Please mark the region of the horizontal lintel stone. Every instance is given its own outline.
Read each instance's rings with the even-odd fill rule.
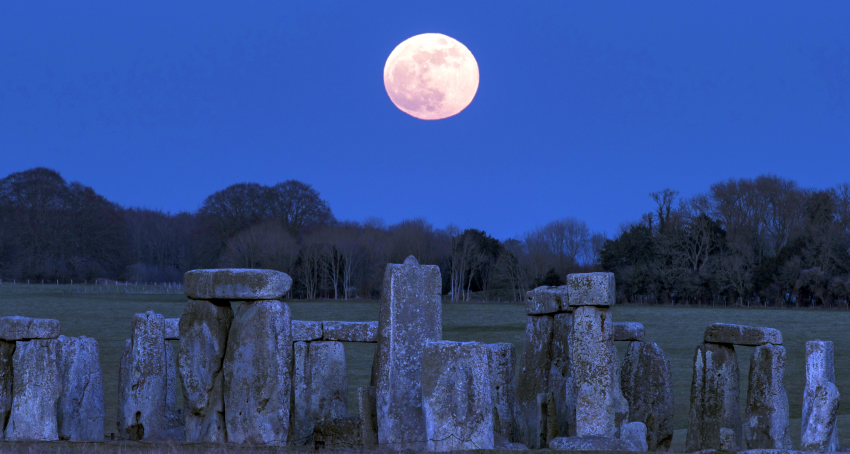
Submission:
[[[730,324],[716,323],[706,327],[704,338],[704,342],[709,343],[741,345],[744,346],[758,346],[768,344],[781,345],[783,341],[781,332],[777,329],[764,327],[754,327]]]
[[[594,273],[585,273],[569,274],[567,277],[567,288],[569,295],[569,306],[611,306],[615,304],[615,279],[613,273],[599,272]]]
[[[290,288],[292,283],[291,277],[285,273],[273,270],[247,269],[205,269],[190,271],[184,274],[184,292],[191,299],[213,300],[217,299],[242,301],[263,300],[280,300]]]
[[[614,341],[635,341],[642,342],[645,334],[644,327],[641,323],[633,322],[614,322]]]
[[[323,323],[320,321],[311,321],[291,320],[291,327],[293,342],[308,341],[321,340],[323,333]]]
[[[164,321],[164,338],[167,340],[180,340],[179,331],[179,318],[165,318]]]
[[[322,339],[330,341],[355,342],[376,343],[378,340],[378,321],[366,322],[322,321],[323,332]]]
[[[36,339],[55,339],[59,337],[61,329],[59,321],[54,319],[39,319],[17,316],[7,316],[5,317],[0,317],[0,339],[8,341],[12,341]]]
[[[562,312],[571,312],[572,310],[569,306],[569,296],[566,286],[540,286],[526,293],[526,311],[528,315],[541,315],[552,314]]]

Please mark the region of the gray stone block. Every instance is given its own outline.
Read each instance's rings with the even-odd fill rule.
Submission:
[[[637,451],[645,452],[649,450],[647,442],[647,429],[643,422],[631,422],[627,423],[624,423],[621,430],[620,438],[629,442],[637,447]]]
[[[735,432],[731,429],[725,427],[720,429],[720,450],[725,451],[732,452],[736,452],[740,450],[740,447],[737,443],[737,436]]]
[[[488,357],[491,386],[491,397],[494,414],[494,428],[498,420],[498,427],[494,430],[502,436],[509,440],[514,437],[515,425],[515,419],[514,415],[516,403],[515,362],[515,347],[510,343],[496,343],[494,344],[485,344],[488,350]]]
[[[686,445],[687,452],[721,448],[720,429],[725,427],[735,432],[735,445],[740,446],[742,433],[739,403],[739,372],[736,354],[733,345],[704,343],[696,348],[694,359],[694,369],[690,396],[691,400]]]
[[[537,416],[537,394],[548,392],[549,388],[549,375],[551,367],[552,347],[554,328],[554,316],[550,315],[542,316],[528,316],[526,328],[524,349],[520,364],[520,371],[517,382],[517,406],[515,414],[516,428],[514,441],[518,441],[532,449],[537,449],[541,448],[539,435],[542,429],[538,426],[539,422]]]
[[[670,364],[665,354],[654,342],[631,342],[623,364],[621,376],[621,387],[623,394],[629,405],[629,420],[644,423],[647,433],[647,451],[668,451],[673,437],[674,396]]]
[[[334,341],[374,343],[378,341],[378,322],[353,322],[331,321],[323,321],[323,340]]]
[[[350,449],[362,446],[361,433],[361,422],[359,417],[339,417],[341,418],[325,419],[321,420],[316,423],[312,436],[314,443],[316,449]]]
[[[221,443],[226,442],[222,364],[225,355],[227,338],[234,315],[230,302],[217,301],[189,300],[179,321],[180,348],[178,352],[177,365],[183,392],[183,414],[186,442],[212,442]]]
[[[617,412],[620,407],[619,399],[622,398],[617,379],[615,348],[613,341],[613,322],[609,308],[589,306],[582,306],[575,309],[573,316],[573,327],[570,338],[570,356],[576,396],[576,432],[579,437],[588,436],[614,437],[617,432]]]
[[[442,305],[440,295],[442,284],[439,267],[431,265],[421,265],[411,256],[402,264],[388,264],[384,276],[379,323],[379,339],[376,353],[375,376],[379,442],[400,448],[425,449],[425,422],[422,410],[421,375],[421,357],[426,342],[440,341],[442,337]]]
[[[494,450],[513,450],[526,451],[530,449],[528,447],[520,443],[512,442],[508,439],[496,433],[494,436]]]
[[[0,439],[4,439],[3,429],[10,416],[12,405],[13,367],[13,359],[16,342],[0,341]]]
[[[553,440],[549,443],[548,449],[562,451],[639,451],[638,447],[634,446],[631,442],[619,438],[596,436],[577,436],[573,437],[560,437]]]
[[[569,296],[569,305],[574,307],[577,306],[610,306],[615,304],[615,281],[613,273],[596,272],[598,273],[590,273],[568,274],[566,287],[567,285]]]
[[[561,436],[570,436],[575,435],[575,409],[576,403],[575,388],[572,373],[569,348],[569,340],[572,328],[573,318],[572,313],[563,313],[554,315],[553,324],[553,333],[551,347],[551,364],[548,379],[548,391],[554,395],[557,434]]]
[[[244,302],[239,308],[230,327],[223,367],[225,422],[228,442],[237,444],[266,445],[286,445],[289,436],[292,387],[293,345],[291,333],[291,314],[288,305],[279,301]]]
[[[125,345],[119,372],[118,433],[121,438],[135,441],[166,438],[167,422],[168,415],[166,406],[168,390],[168,380],[164,332],[164,319],[162,315],[149,311],[143,314],[135,314],[132,325],[132,337]]]
[[[814,340],[806,342],[806,379],[802,407],[801,436],[806,430],[811,414],[815,400],[817,387],[826,383],[835,383],[834,350],[833,342],[829,341]],[[828,446],[838,446],[838,431],[836,426],[832,431],[832,440],[829,441]]]
[[[35,340],[17,342],[13,358],[13,395],[10,415],[5,431],[5,439],[10,440],[54,441],[58,440],[57,411],[62,384],[58,360],[59,341],[55,339],[39,339]]]
[[[0,317],[0,340],[11,341],[38,339],[56,339],[60,334],[61,329],[59,321],[54,319],[35,319],[26,317],[14,316],[8,316],[4,317]]]
[[[358,388],[358,407],[361,426],[361,442],[364,446],[373,447],[378,444],[377,426],[376,395],[376,388],[372,386]]]
[[[526,293],[526,311],[528,315],[539,315],[552,314],[560,312],[569,312],[572,310],[569,305],[569,295],[567,290],[567,286],[540,286]]]
[[[292,280],[290,276],[280,271],[252,269],[208,269],[204,270],[193,270],[184,274],[184,292],[190,299],[211,300],[217,299],[232,300],[277,300],[283,298],[291,286]]]
[[[786,354],[785,349],[781,346],[770,344],[756,347],[750,360],[750,365],[745,418],[743,428],[748,449],[793,449],[789,432],[789,408],[788,399],[784,384],[784,378]]]
[[[310,444],[316,423],[320,421],[347,417],[347,386],[345,354],[343,344],[336,341],[315,341],[313,342],[298,342],[294,343],[293,401],[291,417],[291,443],[298,445]]]
[[[802,430],[801,445],[801,450],[817,452],[836,452],[839,447],[835,441],[834,432],[836,425],[837,413],[840,401],[840,395],[834,384],[830,382],[826,382],[817,386],[810,416]]]
[[[782,345],[782,335],[780,331],[776,329],[763,327],[753,327],[730,324],[716,323],[707,327],[705,331],[704,342],[709,343],[730,344],[748,346],[756,346],[768,344]]]
[[[165,318],[164,321],[164,336],[166,340],[179,340],[179,318]]]
[[[323,327],[321,321],[309,321],[293,320],[291,323],[292,336],[294,342],[308,341],[321,340],[323,335]]]
[[[616,322],[614,325],[614,341],[635,341],[639,342],[644,340],[644,327],[641,323],[633,322]]]
[[[422,383],[421,388],[428,446],[429,451],[446,451],[476,449],[493,449],[494,438],[490,375],[488,363],[489,350],[484,344],[476,342],[453,342],[444,341],[426,343],[422,356]]]
[[[102,374],[99,361],[99,350],[97,340],[83,336],[78,338],[62,336],[57,339],[59,351],[58,355],[61,380],[61,391],[58,403],[57,420],[59,440],[101,442],[104,438],[104,395]]]

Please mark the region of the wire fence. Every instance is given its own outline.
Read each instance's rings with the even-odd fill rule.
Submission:
[[[20,282],[16,280],[8,281],[0,280],[0,285],[19,286],[49,286],[61,290],[63,294],[184,294],[184,288],[182,283],[170,282],[140,282],[104,280],[98,279],[91,281],[76,282],[72,280],[64,282],[60,280],[28,280]]]

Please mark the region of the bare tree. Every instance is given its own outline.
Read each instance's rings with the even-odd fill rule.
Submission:
[[[269,189],[268,194],[269,211],[272,217],[280,219],[286,229],[294,236],[298,236],[304,232],[305,228],[312,226],[322,226],[330,224],[334,219],[328,203],[322,199],[317,191],[308,184],[295,180],[289,180],[278,184]]]

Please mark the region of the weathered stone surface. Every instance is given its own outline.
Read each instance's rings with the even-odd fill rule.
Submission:
[[[164,321],[164,336],[166,340],[179,340],[179,318],[165,318]]]
[[[516,403],[515,364],[515,347],[510,343],[485,344],[488,351],[488,360],[490,373],[491,391],[491,397],[494,415],[494,430],[507,439],[512,439],[515,428],[515,421],[514,414]]]
[[[776,329],[763,327],[753,327],[731,324],[715,323],[706,328],[703,342],[710,343],[730,344],[748,346],[756,346],[768,344],[782,345],[782,335],[780,331]]]
[[[828,382],[834,384],[835,380],[834,355],[834,343],[830,341],[813,340],[806,343],[806,380],[802,405],[801,435],[805,432],[813,407],[818,386]],[[832,432],[832,440],[829,442],[828,446],[838,446],[838,431],[836,426]]]
[[[7,341],[0,340],[0,439],[4,438],[3,430],[9,418],[12,406],[13,367],[13,357],[16,343]]]
[[[358,407],[361,426],[361,443],[366,447],[378,445],[377,424],[376,397],[376,388],[372,386],[358,388]]]
[[[691,399],[686,446],[688,452],[710,449],[721,449],[720,429],[725,427],[735,431],[735,445],[741,446],[741,425],[739,403],[739,372],[735,350],[732,345],[703,343],[696,348],[694,359],[694,369],[691,390]]]
[[[420,449],[425,447],[421,441],[425,439],[425,422],[422,409],[421,374],[421,357],[426,342],[440,341],[442,337],[442,305],[440,295],[442,284],[439,267],[431,265],[420,265],[411,255],[403,264],[388,264],[384,276],[379,323],[379,339],[376,351],[375,377],[379,440],[381,444],[392,444],[400,448]]]
[[[598,273],[588,273],[568,274],[566,287],[567,285],[569,296],[569,306],[610,306],[615,304],[615,281],[613,273],[596,272]]]
[[[149,311],[143,314],[135,314],[132,326],[132,337],[125,345],[119,373],[119,390],[118,431],[121,438],[135,440],[164,438],[167,428],[167,418],[168,414],[166,404],[168,392],[166,356],[164,333],[164,319],[162,315]]]
[[[277,300],[283,297],[291,287],[292,280],[290,276],[280,271],[253,269],[208,269],[204,270],[193,270],[184,274],[184,292],[190,299],[210,300],[214,299],[237,300]]]
[[[629,442],[635,446],[637,450],[643,452],[648,451],[647,436],[647,429],[643,422],[632,422],[628,423],[624,423],[621,430],[620,438]]]
[[[294,343],[293,398],[290,442],[297,445],[310,444],[315,425],[320,421],[347,417],[347,386],[345,354],[343,344],[336,341],[315,341],[313,342],[298,342]]]
[[[614,341],[635,341],[639,342],[644,340],[644,327],[641,323],[633,322],[614,322]]]
[[[57,410],[62,384],[58,359],[59,341],[54,339],[40,339],[17,342],[13,358],[13,395],[11,412],[5,431],[5,438],[9,440],[58,440]]]
[[[720,449],[724,451],[734,452],[738,451],[740,447],[736,441],[737,437],[735,433],[732,429],[726,428],[720,428]]]
[[[223,366],[225,422],[228,443],[282,445],[287,442],[290,428],[290,414],[292,383],[293,346],[291,332],[291,313],[287,304],[275,300],[267,301],[245,302],[239,308],[230,328]]]
[[[231,303],[222,301],[189,300],[178,324],[180,343],[177,360],[178,371],[183,393],[183,413],[186,442],[226,442],[224,411],[222,362],[225,354],[228,334],[234,316]]]
[[[307,321],[293,320],[291,323],[292,336],[294,342],[306,341],[321,340],[323,335],[323,329],[322,322],[318,321]]]
[[[49,319],[35,319],[26,317],[14,316],[7,316],[5,317],[0,317],[0,340],[11,341],[38,339],[56,339],[60,334],[61,329],[59,320]]]
[[[530,449],[528,447],[520,443],[512,442],[508,439],[496,433],[494,436],[494,450],[517,450],[526,451]]]
[[[422,406],[425,422],[429,451],[442,451],[476,449],[493,449],[493,405],[491,395],[490,370],[488,364],[489,350],[484,344],[477,342],[457,342],[440,341],[426,343],[422,356],[422,374],[421,378]]]
[[[324,419],[317,422],[312,436],[316,448],[351,448],[363,445],[360,431],[361,425],[360,417],[341,417],[332,419]]]
[[[616,416],[618,405],[619,382],[615,382],[616,376],[616,359],[613,341],[613,323],[609,308],[582,306],[575,309],[573,327],[570,338],[570,355],[574,385],[576,392],[576,432],[579,437],[588,436],[614,437],[617,431]]]
[[[572,310],[569,305],[569,296],[567,286],[540,286],[526,293],[526,311],[528,315],[539,315],[552,314],[560,312],[569,312]]]
[[[378,341],[378,322],[352,322],[330,321],[323,321],[323,340],[336,341],[373,343]]]
[[[557,417],[554,398],[551,392],[537,394],[537,422],[536,426],[540,431],[538,435],[540,446],[547,446],[550,441],[558,437]]]
[[[809,418],[802,430],[801,445],[801,450],[819,452],[836,452],[839,447],[833,434],[836,426],[837,413],[840,401],[840,395],[834,384],[830,382],[826,382],[817,386]]]
[[[556,417],[556,428],[559,436],[570,436],[575,435],[575,412],[576,398],[571,366],[569,347],[569,339],[572,328],[573,318],[572,313],[563,313],[554,315],[553,324],[553,332],[551,348],[551,364],[548,379],[548,391],[552,393],[554,398]]]
[[[756,347],[750,360],[750,365],[745,418],[743,428],[748,449],[793,449],[788,428],[789,424],[789,414],[788,399],[784,384],[784,378],[786,354],[785,349],[781,346],[770,344]]]
[[[553,440],[549,443],[549,449],[561,451],[638,451],[639,449],[630,442],[626,440],[611,437],[593,436],[577,436],[573,437],[560,437]]]
[[[78,338],[61,336],[57,339],[59,351],[58,356],[61,381],[61,392],[59,396],[57,418],[58,437],[62,440],[79,441],[104,441],[104,397],[102,373],[100,367],[98,342],[94,339],[83,336]]]
[[[532,449],[537,449],[541,448],[539,435],[542,429],[538,425],[537,410],[537,395],[548,391],[549,387],[548,380],[551,367],[552,348],[554,328],[554,318],[551,314],[541,316],[528,316],[526,325],[524,350],[521,360],[520,371],[517,383],[517,406],[515,414],[516,427],[514,440],[522,443]]]
[[[166,372],[166,417],[172,420],[176,418],[177,414],[176,390],[177,386],[177,370],[175,356],[172,343],[167,340],[164,345],[165,355],[164,361]],[[181,421],[179,425],[183,425]],[[169,424],[172,426],[175,424]]]
[[[620,438],[621,432],[621,428],[623,424],[629,421],[629,404],[622,393],[621,382],[621,363],[616,346],[611,342],[611,354],[613,358],[613,364],[614,376],[612,388],[613,392],[612,398],[613,400],[615,416],[615,436]]]
[[[669,451],[674,431],[673,423],[674,405],[673,387],[670,364],[665,354],[654,342],[631,342],[625,358],[621,374],[621,387],[623,394],[629,405],[629,421],[644,423],[647,433],[647,451]]]

